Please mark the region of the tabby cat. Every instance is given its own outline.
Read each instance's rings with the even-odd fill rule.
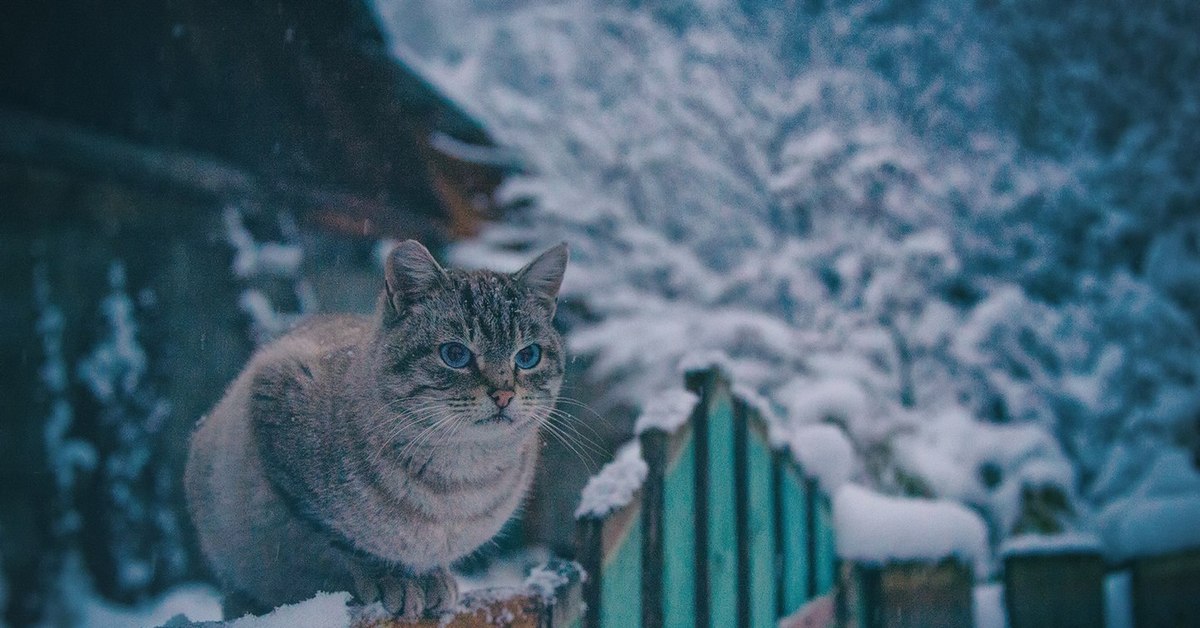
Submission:
[[[315,318],[257,352],[192,437],[185,478],[188,504],[203,552],[226,594],[226,615],[234,616],[307,599],[319,591],[350,591],[364,604],[379,600],[389,612],[408,618],[436,614],[457,604],[457,587],[448,565],[489,541],[517,509],[530,485],[540,444],[539,429],[550,418],[563,377],[563,343],[551,324],[568,255],[565,243],[549,249],[515,274],[443,269],[421,244],[410,240],[397,245],[386,261],[384,285],[375,315]]]

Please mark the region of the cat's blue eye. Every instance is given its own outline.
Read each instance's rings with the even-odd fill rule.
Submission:
[[[524,369],[532,369],[540,362],[541,356],[541,348],[537,343],[529,345],[517,352],[514,361],[517,367]]]
[[[472,353],[464,344],[457,342],[448,342],[440,345],[439,350],[439,354],[444,363],[451,368],[462,368],[468,365],[472,357]]]

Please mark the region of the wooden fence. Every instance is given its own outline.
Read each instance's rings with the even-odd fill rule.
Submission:
[[[730,383],[715,369],[686,374],[686,388],[699,396],[689,418],[676,427],[643,429],[635,441],[646,467],[644,479],[622,503],[601,513],[585,512],[577,520],[577,558],[588,575],[581,589],[586,612],[574,623],[582,628],[775,626],[784,617],[784,625],[887,628],[973,625],[975,576],[971,567],[954,559],[867,564],[837,559],[830,499],[798,463],[789,448],[773,445],[762,417],[751,404],[732,393]],[[1137,559],[1117,566],[1107,564],[1099,553],[1062,552],[1034,555],[1013,554],[1005,559],[1003,606],[1011,627],[1103,626],[1107,616],[1104,583],[1114,567],[1130,570],[1129,605],[1136,628],[1200,626],[1200,548],[1160,556]],[[821,613],[793,613],[821,597]]]
[[[750,404],[732,394],[730,384],[717,370],[688,373],[685,385],[700,398],[687,422],[670,432],[651,427],[637,436],[647,471],[645,479],[626,504],[602,515],[585,514],[577,522],[577,557],[589,576],[582,589],[588,611],[582,621],[585,628],[771,626],[809,601],[831,590],[837,574],[830,501],[787,451],[772,446],[764,420]]]

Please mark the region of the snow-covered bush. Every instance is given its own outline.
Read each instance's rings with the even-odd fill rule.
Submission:
[[[593,403],[600,411],[637,407],[658,392],[678,387],[678,364],[696,351],[723,352],[735,379],[766,397],[788,424],[831,423],[844,430],[854,445],[858,473],[886,491],[960,499],[983,512],[997,541],[1016,533],[1088,526],[1094,508],[1132,492],[1152,459],[1130,452],[1159,451],[1184,441],[1200,410],[1200,338],[1195,314],[1175,300],[1195,274],[1171,273],[1175,256],[1195,243],[1169,234],[1200,206],[1200,178],[1192,162],[1200,150],[1200,8],[1185,0],[1162,0],[1147,7],[1004,0],[998,2],[650,3],[528,2],[501,5],[471,0],[429,6],[409,0],[376,0],[397,53],[483,117],[502,143],[523,151],[530,174],[511,179],[502,192],[513,207],[505,221],[453,251],[459,263],[515,267],[526,249],[567,239],[573,260],[564,285],[570,347],[588,361],[586,376],[602,393]]]
[[[123,601],[139,600],[150,593],[161,583],[177,580],[188,566],[181,522],[171,503],[174,482],[167,469],[153,463],[160,446],[156,439],[171,406],[157,391],[147,354],[141,342],[138,307],[129,292],[124,264],[114,260],[107,270],[109,292],[100,303],[102,331],[87,355],[77,364],[77,376],[91,396],[89,414],[94,443],[99,452],[95,479],[80,497],[89,542],[83,546],[90,568],[107,594]]]

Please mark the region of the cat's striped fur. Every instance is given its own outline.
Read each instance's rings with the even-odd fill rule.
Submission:
[[[457,592],[447,566],[490,540],[518,507],[529,487],[540,444],[539,427],[548,420],[561,384],[564,363],[562,343],[551,322],[567,256],[565,244],[548,250],[515,275],[486,271],[443,270],[420,244],[407,240],[389,255],[378,310],[374,317],[337,316],[315,319],[258,351],[193,436],[185,479],[189,506],[203,552],[227,594],[227,615],[304,600],[319,591],[351,590],[362,601],[382,600],[389,611],[410,617],[439,611],[455,604]],[[466,368],[450,368],[439,355],[440,344],[462,342],[476,356]],[[530,369],[516,368],[513,355],[534,342],[541,347],[541,361]]]

